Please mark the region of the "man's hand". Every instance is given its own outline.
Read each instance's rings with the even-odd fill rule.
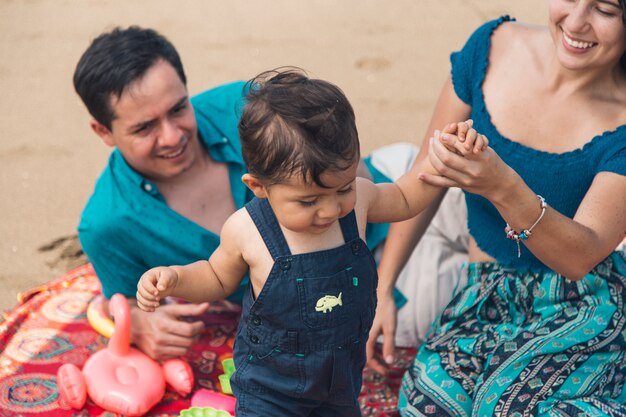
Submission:
[[[395,358],[395,337],[397,317],[397,310],[393,296],[393,293],[384,295],[379,294],[378,302],[375,316],[366,346],[367,362],[368,367],[381,375],[385,375],[389,366]],[[376,343],[377,339],[381,334],[383,335],[382,357],[376,353]]]
[[[185,317],[196,317],[206,312],[208,308],[208,302],[199,304],[165,304],[153,312],[145,312],[136,307],[131,309],[132,326],[131,331],[131,339],[138,348],[152,358],[158,361],[184,356],[205,328],[204,323],[199,320],[193,321],[185,320]]]

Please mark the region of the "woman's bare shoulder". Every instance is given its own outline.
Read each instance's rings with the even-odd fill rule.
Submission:
[[[533,38],[537,36],[543,36],[548,33],[548,28],[544,25],[533,24],[517,21],[509,21],[499,25],[492,35],[492,39],[494,42],[511,41],[524,39],[531,42]]]
[[[496,29],[492,35],[492,42],[490,52],[490,63],[507,62],[512,63],[517,62],[521,57],[524,61],[533,60],[539,57],[545,57],[546,50],[552,42],[548,28],[544,26],[515,21],[511,21],[501,25]]]

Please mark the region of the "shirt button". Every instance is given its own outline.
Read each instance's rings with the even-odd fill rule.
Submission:
[[[145,186],[143,187],[145,191],[150,192],[152,191],[153,187],[151,184],[147,183],[143,185]]]
[[[280,268],[284,271],[289,270],[290,268],[290,261],[288,260],[282,260],[280,264]]]
[[[253,315],[252,318],[252,323],[257,326],[261,324],[261,320],[259,316],[255,315]]]
[[[221,138],[222,143],[228,143],[228,138],[226,137],[222,137],[222,140]]]
[[[259,342],[259,338],[255,335],[251,335],[250,337],[250,341],[255,344],[258,344]]]
[[[354,242],[353,244],[352,242],[351,248],[353,253],[356,254],[359,252],[360,248],[360,243],[358,242]]]

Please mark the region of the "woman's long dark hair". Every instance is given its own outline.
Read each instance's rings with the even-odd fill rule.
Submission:
[[[619,4],[621,5],[622,11],[622,20],[625,27],[626,25],[626,0],[619,0]],[[620,62],[623,70],[626,71],[626,51],[622,56]]]

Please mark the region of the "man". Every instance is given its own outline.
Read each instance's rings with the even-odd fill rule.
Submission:
[[[225,219],[253,196],[239,179],[246,171],[241,155],[237,124],[246,91],[244,82],[236,82],[208,90],[190,99],[186,87],[186,77],[178,53],[168,40],[154,30],[131,27],[102,34],[93,41],[81,57],[74,73],[74,87],[92,116],[91,128],[113,152],[83,212],[78,229],[80,241],[102,284],[103,293],[108,299],[116,292],[133,299],[139,277],[149,268],[165,264],[180,264],[208,258],[219,244],[219,234]],[[132,339],[139,348],[156,360],[184,355],[205,326],[199,317],[209,306],[204,304],[167,304],[151,314],[132,307]],[[428,293],[417,302],[414,274],[425,270],[424,265],[432,265],[429,272],[437,268],[441,256],[433,255],[433,251],[419,251],[419,247],[398,281],[409,289],[407,306],[400,312],[398,337],[401,345],[416,345],[440,306]],[[405,144],[388,147],[376,152],[362,164],[359,175],[370,177],[376,182],[393,180],[408,169],[416,151],[414,146]],[[380,252],[388,225],[368,225],[367,244]],[[420,278],[418,287],[437,292],[442,281],[435,275]],[[392,352],[394,338],[387,336],[385,351]],[[446,215],[461,222],[465,217],[462,213]],[[441,289],[444,299],[448,300],[451,288]],[[420,247],[428,246],[429,236],[427,232]],[[233,299],[240,298],[246,279]],[[395,325],[383,333],[389,336],[395,332]],[[423,323],[416,327],[416,315]],[[384,371],[382,365],[374,369]]]
[[[186,88],[186,77],[178,54],[170,42],[153,30],[133,27],[124,30],[116,29],[95,39],[80,59],[74,75],[74,87],[93,117],[91,127],[104,143],[115,148],[82,215],[78,236],[102,284],[104,295],[108,298],[117,292],[134,298],[137,281],[143,272],[152,266],[165,263],[182,263],[208,257],[219,243],[219,233],[225,219],[250,198],[250,194],[239,178],[246,172],[241,157],[237,130],[238,112],[244,92],[244,83],[238,82],[212,89],[190,100]],[[157,314],[147,314],[132,308],[132,339],[149,356],[160,359],[183,355],[204,327],[200,320],[186,320],[182,317],[197,317],[207,309],[207,304],[165,305]]]

